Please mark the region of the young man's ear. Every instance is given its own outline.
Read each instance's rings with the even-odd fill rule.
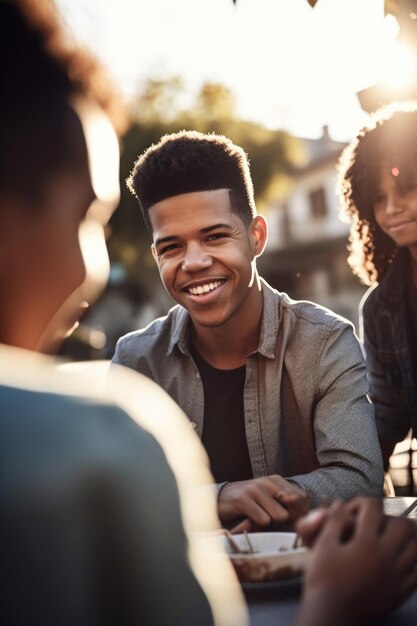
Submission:
[[[263,252],[265,248],[267,242],[268,234],[268,229],[266,221],[264,217],[260,215],[256,215],[253,219],[250,226],[250,235],[252,240],[254,252],[255,257],[259,257]]]
[[[154,259],[154,260],[158,265],[158,260],[156,248],[154,243],[152,243],[151,248],[152,255]]]

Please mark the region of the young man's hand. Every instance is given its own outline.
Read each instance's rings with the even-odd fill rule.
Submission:
[[[303,600],[297,625],[352,624],[377,618],[400,603],[417,585],[417,530],[412,520],[384,516],[381,501],[362,497],[346,504],[336,503],[327,509],[315,511],[298,523],[297,528],[304,541],[312,546],[305,573]]]
[[[227,483],[220,493],[218,503],[219,516],[222,522],[229,522],[242,518],[246,518],[233,528],[231,532],[251,531],[269,526],[272,523],[291,523],[308,512],[310,507],[310,495],[299,487],[278,475],[269,476],[245,481]]]

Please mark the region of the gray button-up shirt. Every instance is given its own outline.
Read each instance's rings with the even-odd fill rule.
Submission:
[[[278,473],[311,492],[313,504],[317,504],[322,494],[331,499],[348,499],[356,495],[382,495],[383,468],[376,430],[373,407],[367,398],[368,387],[365,364],[352,324],[328,310],[309,302],[291,300],[288,296],[273,289],[262,279],[263,313],[258,350],[247,357],[244,393],[244,415],[247,441],[254,478]],[[203,385],[197,368],[189,352],[189,331],[190,317],[184,308],[175,305],[165,317],[156,320],[144,329],[130,333],[118,341],[113,361],[134,369],[153,379],[165,389],[189,417],[200,437],[203,430],[204,402]]]

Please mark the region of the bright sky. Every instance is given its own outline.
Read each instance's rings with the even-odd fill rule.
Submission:
[[[236,95],[239,114],[274,128],[284,128],[299,136],[317,137],[326,123],[335,139],[350,139],[367,118],[358,104],[356,92],[374,83],[386,73],[387,62],[393,59],[393,23],[383,17],[383,0],[319,0],[313,10],[306,0],[237,0],[237,6],[230,0],[57,0],[65,19],[79,40],[87,44],[106,64],[128,98],[132,98],[149,75],[156,78],[177,74],[182,76],[190,93],[194,93],[205,80],[221,82],[229,86]],[[393,73],[398,77],[398,64]]]

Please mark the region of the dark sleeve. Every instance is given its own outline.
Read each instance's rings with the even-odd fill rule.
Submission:
[[[293,476],[289,478],[311,493],[313,504],[317,505],[320,501],[320,495],[324,493],[333,499],[341,498],[347,500],[357,495],[378,497],[382,494],[383,482],[383,465],[377,437],[373,408],[367,397],[368,387],[365,362],[359,344],[350,325],[336,321],[325,339],[315,364],[319,382],[319,397],[314,410],[314,433],[317,457],[320,467],[306,474]]]
[[[397,364],[393,362],[393,356],[385,351],[381,343],[378,321],[373,314],[374,306],[374,293],[372,290],[360,305],[360,318],[361,338],[365,352],[369,382],[369,395],[375,407],[375,416],[379,439],[396,443],[405,438],[411,426],[410,417],[401,400],[403,393]]]
[[[2,624],[80,626],[111,625],[124,626],[178,626],[213,625],[211,607],[190,566],[187,555],[187,542],[180,514],[179,499],[175,480],[159,444],[121,411],[112,407],[100,407],[98,415],[91,406],[88,415],[76,418],[68,430],[61,420],[61,428],[45,429],[43,438],[38,430],[32,438],[29,430],[19,440],[14,456],[21,459],[13,469],[10,461],[6,474],[11,478],[3,481],[0,491],[1,504],[0,521],[1,542],[0,577],[0,620]]]

